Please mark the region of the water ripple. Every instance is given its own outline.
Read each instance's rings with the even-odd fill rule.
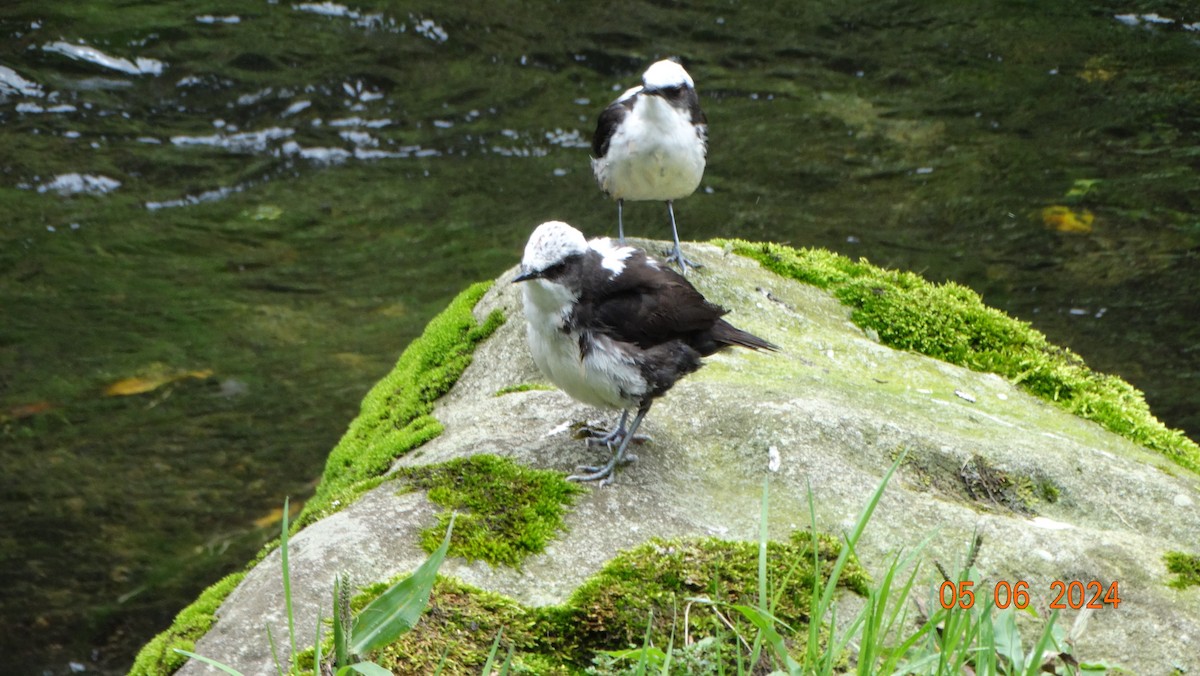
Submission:
[[[121,57],[114,57],[90,46],[73,44],[62,41],[45,44],[41,50],[51,53],[58,53],[73,59],[92,63],[99,66],[133,75],[139,75],[148,74],[157,76],[162,74],[166,67],[164,63],[155,59],[143,57],[136,57],[134,61]]]

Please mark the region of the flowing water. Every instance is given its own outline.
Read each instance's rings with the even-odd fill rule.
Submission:
[[[597,111],[660,56],[680,56],[695,79],[710,121],[710,163],[700,192],[676,204],[683,238],[739,237],[822,247],[965,285],[1079,353],[1098,370],[1120,374],[1144,390],[1158,416],[1196,438],[1200,332],[1200,9],[1187,2],[877,1],[783,3],[622,1],[609,3],[301,3],[237,0],[39,2],[8,0],[0,10],[0,417],[0,650],[9,673],[122,673],[137,649],[203,587],[241,565],[276,531],[283,498],[304,499],[364,393],[438,309],[469,282],[491,278],[515,263],[532,227],[551,218],[567,220],[593,236],[615,232],[615,207],[593,186],[587,150]],[[636,236],[670,236],[662,204],[630,204],[626,229]]]

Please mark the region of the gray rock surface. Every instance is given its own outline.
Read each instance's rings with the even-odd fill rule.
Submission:
[[[732,350],[716,355],[655,404],[642,428],[654,441],[637,448],[639,461],[620,470],[615,484],[581,495],[567,518],[568,531],[518,571],[449,558],[441,572],[532,605],[558,603],[617,552],[655,536],[710,536],[755,541],[763,480],[770,477],[770,530],[779,539],[808,523],[806,491],[812,488],[820,527],[833,533],[848,529],[898,452],[906,449],[908,461],[893,478],[858,549],[864,565],[877,576],[892,553],[931,538],[924,562],[933,582],[932,557],[953,567],[977,530],[985,540],[976,564],[985,577],[985,590],[999,581],[1028,581],[1034,603],[1044,617],[1052,580],[1120,582],[1122,604],[1094,612],[1075,653],[1086,660],[1109,660],[1141,674],[1169,674],[1174,666],[1200,672],[1200,589],[1171,590],[1162,557],[1168,549],[1195,552],[1200,545],[1200,479],[1152,453],[1020,391],[1004,380],[880,345],[849,321],[847,309],[819,289],[774,276],[751,261],[707,245],[690,245],[688,254],[707,266],[690,277],[706,297],[732,310],[730,322],[783,346],[778,355]],[[506,456],[535,467],[569,471],[604,454],[570,437],[568,424],[586,420],[611,425],[615,415],[577,404],[558,391],[537,390],[494,396],[503,387],[543,380],[527,354],[519,293],[508,272],[475,309],[479,318],[500,307],[510,320],[477,349],[474,362],[434,412],[446,429],[441,436],[400,460],[403,465],[435,463],[480,452]],[[328,616],[334,574],[347,570],[359,585],[414,569],[425,557],[416,540],[438,510],[419,493],[398,494],[387,484],[292,538],[291,556],[299,641],[310,644],[318,612]],[[264,626],[269,624],[277,641],[287,636],[278,551],[259,564],[222,606],[216,627],[197,645],[197,652],[229,663],[248,674],[273,673]],[[1058,488],[1057,500],[1033,502],[1027,514],[1009,509],[970,489],[972,476],[996,471]],[[193,661],[182,673],[209,673]],[[1069,628],[1077,611],[1066,610],[1062,621]]]

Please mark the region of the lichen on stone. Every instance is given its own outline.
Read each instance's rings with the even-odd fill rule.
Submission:
[[[1183,467],[1200,473],[1200,447],[1178,430],[1169,429],[1152,415],[1142,393],[1123,379],[1091,370],[1081,357],[1067,349],[1053,345],[1041,332],[997,309],[986,306],[976,292],[955,283],[933,284],[915,273],[881,269],[861,259],[857,262],[824,249],[799,249],[776,244],[719,239],[713,243],[755,260],[771,271],[827,290],[851,309],[851,319],[862,328],[875,332],[883,343],[898,349],[911,350],[977,371],[998,373],[1026,390],[1130,440],[1158,452]]]
[[[436,465],[400,468],[395,473],[396,479],[414,488],[427,490],[429,500],[447,509],[439,515],[437,525],[421,531],[421,544],[430,553],[440,544],[453,512],[458,511],[448,554],[472,560],[482,560],[492,565],[518,566],[526,557],[543,551],[547,543],[563,526],[563,517],[574,495],[585,491],[577,485],[566,481],[562,473],[528,468],[508,459],[490,455],[477,455]]]

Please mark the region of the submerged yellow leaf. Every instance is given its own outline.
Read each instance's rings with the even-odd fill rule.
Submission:
[[[258,518],[254,519],[254,525],[259,528],[265,528],[281,521],[282,517],[282,508],[275,508],[266,514]]]
[[[165,371],[159,370],[144,376],[136,376],[123,379],[109,385],[104,391],[104,396],[128,396],[146,393],[155,390],[164,385],[189,378],[204,379],[209,377],[214,373],[211,369],[191,371]]]
[[[1105,82],[1115,78],[1115,72],[1100,68],[1092,68],[1083,70],[1079,73],[1079,77],[1090,83],[1099,82]]]
[[[1077,75],[1088,83],[1105,82],[1112,80],[1117,74],[1115,70],[1108,64],[1106,59],[1098,57],[1092,57],[1085,62],[1082,69]]]
[[[1042,211],[1042,218],[1045,225],[1061,232],[1086,233],[1091,232],[1095,216],[1088,210],[1084,209],[1077,213],[1068,207],[1059,205],[1046,207]]]
[[[265,528],[278,523],[282,520],[283,512],[282,508],[274,508],[264,515],[258,518],[254,519],[253,523],[258,528]],[[296,501],[298,502],[289,504],[289,519],[296,516],[300,512],[303,505],[303,501]]]

